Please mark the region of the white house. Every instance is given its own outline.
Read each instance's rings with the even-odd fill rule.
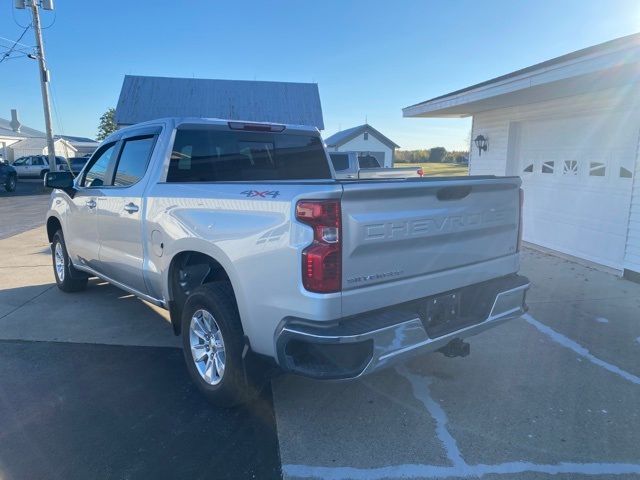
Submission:
[[[46,134],[41,131],[22,125],[18,118],[17,110],[11,109],[11,120],[0,118],[0,156],[10,162],[20,157],[28,155],[47,155]],[[90,138],[60,135],[55,137],[54,142],[56,155],[68,158],[92,153],[100,143]]]
[[[470,174],[518,175],[522,177],[524,193],[524,240],[544,247],[610,267],[632,279],[640,279],[640,163],[638,156],[640,125],[640,34],[635,34],[578,51],[404,108],[404,117],[473,117],[470,153]],[[486,139],[486,150],[479,150],[474,141],[479,135]]]
[[[96,150],[100,143],[93,139],[85,137],[72,136],[66,135],[56,135],[55,138],[58,139],[63,139],[73,146],[76,151],[74,155],[79,156],[90,155]]]
[[[381,165],[385,167],[393,167],[395,149],[400,147],[369,124],[365,124],[340,131],[325,139],[325,144],[330,151],[353,151],[363,155],[368,154],[377,158]]]
[[[14,161],[13,152],[9,147],[17,142],[27,138],[38,137],[44,137],[45,133],[22,125],[19,121],[17,111],[13,108],[11,111],[11,121],[0,117],[0,155],[5,159],[9,161]]]
[[[9,146],[9,150],[13,151],[13,158],[14,160],[20,157],[31,155],[48,155],[47,138],[27,138],[14,143]],[[55,155],[67,158],[76,156],[77,150],[69,141],[61,138],[54,139]]]

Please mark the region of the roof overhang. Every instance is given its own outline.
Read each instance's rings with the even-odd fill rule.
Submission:
[[[403,117],[448,117],[453,118],[469,116],[479,112],[533,103],[626,85],[640,81],[640,45],[634,35],[634,39],[614,48],[605,49],[592,47],[584,50],[592,52],[582,55],[571,54],[464,89],[404,108]]]

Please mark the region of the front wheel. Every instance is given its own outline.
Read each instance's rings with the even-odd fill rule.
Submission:
[[[243,332],[235,299],[231,286],[223,281],[200,286],[188,297],[182,311],[182,330],[183,352],[188,372],[199,389],[212,404],[223,407],[231,407],[245,402],[251,397],[250,392],[254,387],[245,374],[243,355]]]
[[[51,246],[55,279],[59,289],[66,292],[74,292],[84,290],[87,285],[88,279],[86,275],[76,270],[71,263],[66,247],[62,231],[60,229],[54,234]]]
[[[16,175],[9,175],[5,183],[5,190],[8,192],[14,192],[16,188],[17,182],[17,180]]]

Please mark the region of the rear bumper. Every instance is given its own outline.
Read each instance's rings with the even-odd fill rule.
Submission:
[[[435,351],[443,347],[455,338],[466,338],[511,319],[518,318],[528,310],[524,299],[530,282],[527,278],[519,275],[511,275],[447,293],[459,294],[467,302],[460,307],[465,313],[462,320],[449,328],[445,325],[429,326],[423,307],[429,300],[440,296],[423,298],[417,301],[343,319],[328,326],[319,327],[313,322],[295,318],[288,319],[279,330],[276,341],[278,362],[284,370],[315,378],[330,379],[354,378],[370,373],[417,354]]]

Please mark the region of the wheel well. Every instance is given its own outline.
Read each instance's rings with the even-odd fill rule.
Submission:
[[[53,237],[56,232],[62,228],[61,225],[60,221],[55,217],[50,217],[47,221],[46,227],[47,231],[47,234],[49,242],[53,242]]]
[[[230,278],[222,265],[214,259],[207,255],[200,252],[192,251],[185,251],[176,255],[172,260],[169,268],[168,281],[170,304],[171,321],[175,333],[179,335],[182,310],[182,308],[189,294],[197,287],[204,284],[219,281],[230,282]]]

